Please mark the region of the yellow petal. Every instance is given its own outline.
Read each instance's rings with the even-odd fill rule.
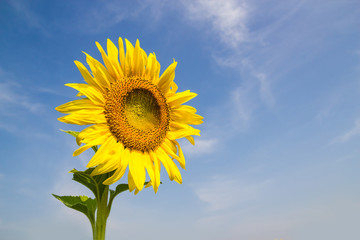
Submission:
[[[106,123],[106,119],[103,110],[90,110],[92,111],[86,110],[79,110],[68,115],[58,118],[59,121],[70,124],[84,125],[102,123]]]
[[[172,83],[175,77],[175,69],[177,65],[177,62],[174,61],[165,71],[161,76],[157,85],[158,85],[159,89],[164,93],[166,93],[169,91],[171,83]]]
[[[96,166],[104,162],[104,161],[109,153],[109,148],[110,150],[113,149],[116,145],[116,140],[115,138],[111,136],[103,143],[95,154],[91,159],[87,165],[86,167],[88,168]]]
[[[170,104],[170,106],[176,106],[184,103],[188,101],[197,96],[197,94],[192,92],[189,91],[191,90],[187,90],[187,91],[177,93],[167,99],[168,104]]]
[[[107,154],[103,154],[103,162],[96,167],[91,174],[93,176],[110,172],[116,169],[122,168],[124,167],[123,165],[125,164],[125,169],[122,170],[125,172],[128,163],[127,159],[123,158],[124,154],[124,147],[122,143],[118,142],[114,145],[114,148],[109,150]],[[117,181],[118,179],[114,180]]]
[[[174,162],[175,161],[170,160],[169,162],[168,160],[168,165],[171,170],[174,177],[174,180],[180,184],[182,184],[182,177],[180,172],[178,168]]]
[[[122,69],[123,74],[126,75],[125,67],[126,63],[125,53],[123,41],[121,37],[120,36],[118,41],[119,47],[119,52],[120,66]]]
[[[54,109],[62,113],[69,113],[85,109],[90,111],[95,110],[99,110],[103,109],[103,107],[96,105],[93,104],[92,101],[87,98],[83,98],[81,99],[75,100],[64,104],[57,107]]]
[[[136,151],[131,151],[131,153],[129,161],[129,171],[130,171],[135,183],[136,187],[139,191],[141,191],[144,185],[146,178],[145,167],[145,163],[144,154],[135,150]]]
[[[154,166],[152,161],[151,160],[149,155],[147,154],[145,154],[143,155],[144,159],[144,164],[145,168],[147,171],[150,178],[150,179],[154,180],[155,179],[154,170]]]
[[[136,190],[136,186],[133,178],[130,171],[128,173],[128,179],[129,191],[132,192],[135,188]]]
[[[93,78],[87,69],[82,63],[78,61],[74,61],[74,62],[79,70],[84,79],[89,85],[94,87],[100,91],[100,92],[105,93],[106,93],[105,89]],[[80,94],[82,95],[81,92]]]
[[[128,165],[129,159],[126,152],[127,152],[123,147],[123,151],[120,154],[116,160],[117,160],[117,168],[113,175],[104,181],[103,184],[108,185],[115,183],[117,181],[121,178],[122,178],[126,170]]]
[[[118,169],[118,164],[119,166],[118,160],[117,162],[115,158],[114,160],[107,161],[98,165],[93,171],[92,170],[91,176],[94,176],[107,173],[112,171],[116,169]]]
[[[203,117],[199,115],[186,111],[188,110],[176,109],[172,109],[171,113],[171,117],[173,121],[187,124],[196,125],[203,123],[202,118],[203,120]]]
[[[153,151],[150,151],[149,153],[151,161],[154,163],[154,180],[152,180],[153,186],[155,193],[156,193],[160,184],[160,174],[161,166],[159,160],[155,155]]]
[[[127,76],[130,76],[133,72],[133,56],[134,48],[132,44],[126,39],[125,38],[126,50],[126,59],[125,72]]]
[[[115,65],[114,65],[106,54],[101,45],[97,42],[96,43],[97,47],[101,54],[105,65],[109,73],[114,79],[118,79],[120,77],[119,72]]]
[[[85,143],[87,143],[99,137],[108,133],[109,133],[109,126],[108,128],[107,124],[97,124],[88,127],[84,129],[77,135],[76,140],[78,144]]]
[[[147,62],[145,72],[145,79],[146,77],[149,81],[153,82],[154,78],[154,74],[156,66],[155,63],[156,59],[154,55],[151,53],[150,52],[148,59],[147,57]]]
[[[173,143],[176,144],[177,147],[179,152],[179,159],[177,159],[180,165],[184,170],[185,168],[185,158],[183,152],[179,143],[175,140],[173,140]]]
[[[144,165],[150,178],[150,181],[155,182],[156,180],[154,165],[153,161],[151,159],[149,154],[144,154]]]
[[[185,111],[195,114],[197,111],[197,109],[191,106],[187,105],[178,105],[171,108],[175,110]]]
[[[172,150],[170,144],[173,144],[167,139],[166,138],[161,146],[161,147],[165,152],[173,158],[179,160],[177,161],[181,161],[180,157],[176,155],[176,152],[174,152],[173,148]],[[175,146],[175,151],[176,151],[176,147]]]
[[[86,150],[92,147],[93,146],[100,145],[104,143],[110,136],[111,134],[109,133],[105,135],[103,135],[97,138],[92,141],[89,142],[85,145],[79,148],[75,151],[74,150],[73,156],[77,156]]]
[[[169,164],[170,161],[172,161],[171,159],[162,148],[159,147],[156,151],[155,153],[158,158],[164,167],[167,172],[169,176],[170,180],[174,180],[175,177],[171,168]]]
[[[95,79],[98,83],[98,84],[102,86],[102,88],[106,90],[107,89],[110,87],[110,83],[114,82],[114,77],[110,75],[107,69],[98,61],[86,53],[84,51],[84,53],[86,56],[86,60],[94,76],[94,81]]]
[[[120,68],[119,58],[119,54],[118,50],[113,42],[109,39],[107,41],[107,46],[108,56],[114,67],[117,71],[119,75],[119,77],[123,77],[124,76],[121,66]]]
[[[144,64],[143,70],[145,74],[145,72],[147,61],[147,54],[141,47],[140,49],[141,54],[143,61],[143,66]]]
[[[171,122],[170,125],[170,131],[168,131],[167,136],[170,140],[175,140],[184,137],[192,135],[196,135],[200,136],[200,130],[194,128],[186,124],[177,123],[175,122]]]
[[[126,170],[126,167],[125,169],[119,168],[117,168],[112,176],[106,179],[103,183],[105,185],[110,185],[114,183],[120,179],[124,174]]]
[[[87,84],[81,84],[73,83],[65,84],[65,86],[73,88],[77,90],[86,96],[96,105],[102,106],[105,104],[105,100],[102,93],[97,89]]]
[[[170,85],[171,90],[170,88],[171,92],[173,92],[175,93],[178,89],[178,88],[177,84],[173,81]]]
[[[140,46],[139,40],[137,39],[134,50],[133,55],[133,74],[136,76],[142,77],[143,74],[145,69],[144,70],[145,64],[144,66],[143,58]]]
[[[154,71],[154,78],[153,83],[156,85],[157,84],[159,80],[160,70],[161,67],[159,62],[156,60],[155,62],[155,66],[153,67]],[[156,57],[155,53],[153,53],[155,58],[156,59]]]
[[[156,154],[165,168],[169,175],[170,180],[174,180],[177,182],[181,184],[182,182],[182,178],[179,170],[176,165],[161,147],[159,147],[156,152]]]

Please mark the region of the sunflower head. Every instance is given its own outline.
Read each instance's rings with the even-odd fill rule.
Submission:
[[[185,170],[185,159],[177,139],[186,138],[194,145],[193,135],[200,135],[200,131],[189,125],[197,125],[202,123],[202,117],[196,114],[196,108],[183,104],[197,95],[189,91],[177,92],[177,86],[174,81],[177,62],[173,62],[160,76],[160,65],[154,53],[146,54],[137,40],[135,47],[125,38],[126,52],[124,46],[123,40],[119,37],[119,49],[112,42],[107,40],[107,54],[98,42],[96,44],[102,56],[104,65],[86,53],[86,60],[90,68],[90,71],[80,62],[74,61],[86,83],[72,83],[66,85],[77,90],[79,99],[64,104],[56,108],[58,112],[69,114],[59,118],[59,121],[71,124],[84,125],[91,125],[80,132],[76,140],[79,145],[83,144],[74,153],[75,157],[91,147],[101,145],[99,149],[90,160],[87,167],[96,167],[91,175],[96,175],[114,171],[113,175],[104,181],[104,184],[111,184],[122,178],[128,168],[128,182],[130,191],[135,190],[135,194],[143,188],[147,172],[150,179],[149,185],[152,185],[156,193],[160,182],[161,164],[168,174],[170,179],[182,183],[181,175],[175,160]]]

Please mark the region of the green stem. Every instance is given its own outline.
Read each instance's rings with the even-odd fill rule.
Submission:
[[[95,225],[92,225],[92,226],[93,240],[97,239],[96,238],[96,234]]]
[[[109,186],[106,186],[100,199],[97,199],[97,213],[96,217],[95,230],[93,233],[93,239],[96,240],[105,240],[106,223],[108,215],[108,209],[107,205],[109,192]]]

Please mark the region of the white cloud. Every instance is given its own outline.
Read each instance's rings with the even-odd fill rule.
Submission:
[[[253,85],[253,87],[257,89],[258,89],[258,93],[263,103],[269,108],[274,106],[275,104],[275,100],[271,87],[272,81],[268,79],[268,75],[263,72],[256,70],[253,64],[247,59],[243,59],[241,62],[242,71],[242,75],[243,75],[247,82],[257,82],[256,86],[254,86],[256,84],[252,83],[246,83],[252,85]]]
[[[276,106],[275,84],[281,81],[292,81],[286,77],[288,73],[304,64],[306,64],[320,52],[330,48],[334,41],[332,36],[341,34],[354,24],[354,14],[347,15],[345,11],[338,11],[339,6],[343,8],[346,4],[338,2],[330,4],[326,9],[320,11],[320,3],[306,0],[300,1],[290,1],[279,4],[263,1],[199,1],[182,1],[186,4],[185,15],[194,23],[204,22],[202,31],[206,32],[210,29],[207,38],[219,38],[220,42],[226,42],[230,45],[225,47],[221,43],[216,47],[208,46],[214,61],[222,67],[232,68],[239,76],[239,88],[247,84],[252,85],[251,81],[257,83],[252,92],[258,95],[250,97],[254,108],[248,111],[241,107],[239,113],[243,114],[243,120],[250,116],[249,112],[253,111],[259,104],[258,97],[262,104],[271,109]],[[246,91],[242,90],[242,97]]]
[[[4,122],[5,117],[10,119],[17,116],[20,111],[27,111],[33,113],[37,113],[43,109],[43,104],[33,102],[27,97],[11,91],[11,88],[8,88],[7,84],[0,83],[0,108],[1,112],[0,114],[3,118],[0,121],[0,128],[8,132],[12,133],[16,133],[18,129],[18,126],[14,125],[14,122],[10,120],[11,121]],[[36,133],[37,137],[48,137],[47,134]],[[34,136],[35,133],[31,134]]]
[[[19,0],[10,0],[10,3],[12,6],[17,12],[19,16],[25,20],[25,21],[30,27],[38,29],[46,36],[50,36],[50,35],[46,30],[42,23],[41,19],[26,5],[26,2]]]
[[[343,143],[348,141],[352,138],[360,135],[360,119],[357,119],[355,122],[353,127],[345,133],[342,135],[333,140],[332,143],[334,143],[338,142]]]
[[[211,179],[205,183],[195,187],[194,191],[198,198],[202,201],[208,203],[208,211],[226,210],[237,206],[245,202],[255,200],[262,196],[262,190],[272,181],[265,181],[257,183],[251,184],[245,184],[235,177],[231,178],[228,176],[216,176]]]
[[[198,219],[195,225],[197,230],[202,232],[208,240],[223,239],[228,239],[232,240],[241,239],[257,239],[261,240],[270,239],[292,239],[296,240],[305,239],[311,240],[322,239],[330,240],[359,238],[360,237],[357,225],[360,209],[360,205],[356,199],[340,196],[309,202],[303,202],[300,200],[293,202],[286,202],[282,200],[282,196],[278,196],[280,204],[275,204],[269,205],[267,195],[257,195],[262,200],[248,207],[239,208],[231,207],[229,212],[224,209],[218,209],[221,211],[209,212]],[[217,199],[234,197],[232,195],[228,196],[226,192],[214,187],[213,192],[218,192],[219,196],[209,196],[207,198],[210,202],[212,197]],[[263,190],[269,188],[269,185],[264,185]],[[249,202],[253,201],[248,197]],[[209,191],[211,186],[209,183]]]
[[[277,238],[290,239],[307,239],[311,240],[322,239],[335,240],[341,238],[346,239],[359,237],[359,232],[356,223],[358,218],[358,214],[360,209],[356,200],[338,199],[333,199],[314,204],[307,204],[291,211],[285,208],[274,211],[271,214],[259,216],[252,216],[233,225],[232,234],[240,239],[273,239]]]
[[[253,56],[258,53],[258,45],[263,39],[258,37],[258,33],[254,34],[249,27],[249,21],[254,19],[257,10],[253,4],[245,0],[237,1],[233,0],[225,1],[220,1],[212,0],[210,1],[199,0],[195,1],[183,1],[186,11],[187,18],[194,22],[200,22],[211,26],[209,34],[210,39],[216,36],[222,42],[228,45],[217,48],[211,48],[213,60],[220,66],[236,70],[235,74],[239,74],[238,78],[241,82],[238,88],[230,92],[228,101],[231,106],[233,129],[242,130],[248,129],[254,111],[260,103],[269,108],[274,107],[276,102],[272,89],[273,80],[271,75],[264,71],[259,66],[259,62],[255,62]]]
[[[202,139],[196,139],[195,142],[195,146],[189,143],[184,141],[184,144],[181,145],[183,146],[182,148],[185,155],[199,155],[210,154],[214,152],[217,148],[218,142],[219,142],[217,138],[204,139],[200,138]]]
[[[77,24],[79,28],[80,27],[82,31],[86,32],[95,33],[100,32],[124,20],[130,11],[124,11],[125,8],[117,1],[117,5],[114,1],[101,1],[102,4],[89,6],[88,11],[80,18],[81,22]]]
[[[90,239],[92,235],[91,230],[91,226],[85,215],[67,207],[58,201],[59,202],[54,202],[52,209],[47,209],[49,214],[45,216],[46,217],[38,215],[30,217],[22,217],[16,220],[4,220],[0,225],[0,233],[3,238],[16,240],[25,239],[31,240],[40,239],[50,239],[54,240],[67,239]]]
[[[214,30],[217,34],[222,42],[226,43],[233,47],[237,47],[240,43],[246,41],[248,33],[246,25],[248,14],[249,9],[247,1],[240,1],[230,0],[226,1],[208,0],[203,0],[189,1],[185,0],[183,3],[185,7],[188,12],[187,15],[189,19],[197,21],[202,21],[209,22]]]
[[[33,101],[28,97],[20,84],[12,80],[3,80],[4,75],[0,73],[0,77],[3,78],[0,82],[0,109],[5,109],[2,111],[2,115],[6,115],[11,114],[10,111],[4,111],[9,108],[13,109],[11,112],[16,108],[20,108],[24,110],[28,111],[32,113],[37,113],[43,109],[44,105]]]
[[[260,85],[260,96],[261,96],[264,103],[269,107],[273,107],[275,103],[275,100],[272,92],[270,83],[265,74],[261,73],[256,73],[255,76],[259,81]]]
[[[16,126],[13,125],[8,123],[0,122],[0,130],[2,130],[6,131],[10,133],[16,133]]]
[[[78,21],[74,24],[81,32],[90,33],[96,33],[103,32],[108,29],[124,21],[141,21],[145,20],[147,23],[151,22],[148,27],[153,27],[156,22],[161,18],[164,11],[165,1],[157,1],[147,0],[139,1],[137,0],[128,2],[124,1],[120,2],[116,0],[109,0],[105,1],[99,1],[87,6],[87,12],[79,12],[77,16]]]
[[[250,90],[246,88],[239,88],[231,92],[231,100],[229,101],[232,114],[232,123],[234,127],[234,129],[241,130],[246,130],[249,126],[249,122],[251,118],[253,106],[249,97],[249,94]]]
[[[235,69],[240,67],[241,66],[241,62],[239,62],[238,56],[232,55],[218,55],[214,53],[212,57],[217,64],[222,67],[233,68]]]
[[[7,72],[0,68],[0,130],[3,130],[13,134],[17,134],[23,136],[29,136],[42,139],[51,139],[51,136],[45,133],[34,131],[23,124],[18,124],[23,120],[23,116],[29,117],[29,113],[34,117],[42,113],[46,108],[45,104],[35,101],[29,92],[29,90],[25,88],[15,79],[13,75]]]

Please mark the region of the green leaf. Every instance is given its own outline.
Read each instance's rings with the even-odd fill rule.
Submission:
[[[95,213],[97,206],[96,200],[88,197],[86,196],[60,196],[53,194],[52,195],[68,207],[76,210],[81,212],[87,216],[90,221],[92,225],[95,224]]]
[[[90,168],[84,171],[79,171],[75,169],[71,170],[70,173],[73,173],[73,180],[78,182],[85,186],[92,191],[95,197],[95,198],[99,198],[101,195],[100,193],[99,195],[99,190],[97,181],[90,175],[94,168]]]
[[[93,179],[96,181],[98,188],[100,198],[102,196],[103,196],[104,191],[108,192],[107,188],[109,187],[108,185],[104,185],[103,183],[107,178],[111,177],[115,170],[114,171],[107,173],[102,174],[94,176],[93,175]],[[90,169],[92,170],[87,169],[86,171],[87,171],[91,172],[89,173],[90,175],[94,168]]]
[[[114,198],[119,194],[125,191],[129,190],[129,185],[127,184],[118,184],[115,189],[116,190],[111,190],[110,188],[110,195],[108,207],[108,214],[110,214],[111,209]],[[148,181],[144,183],[145,186],[150,182]],[[162,184],[162,182],[159,183]]]
[[[107,173],[95,176],[91,176],[91,174],[94,169],[95,168],[89,168],[84,171],[79,171],[75,169],[74,169],[69,172],[73,173],[73,180],[78,182],[90,189],[94,194],[95,197],[100,200],[104,193],[104,191],[108,191],[105,189],[109,186],[107,185],[101,184],[114,173],[114,171]]]
[[[129,190],[129,188],[128,184],[120,184],[116,186],[115,190],[110,190],[110,198],[115,198],[116,196],[122,192]]]
[[[108,206],[108,216],[110,213],[113,201],[116,196],[122,192],[129,190],[129,185],[127,184],[118,184],[115,189],[116,190],[111,190],[110,188],[110,196]]]

